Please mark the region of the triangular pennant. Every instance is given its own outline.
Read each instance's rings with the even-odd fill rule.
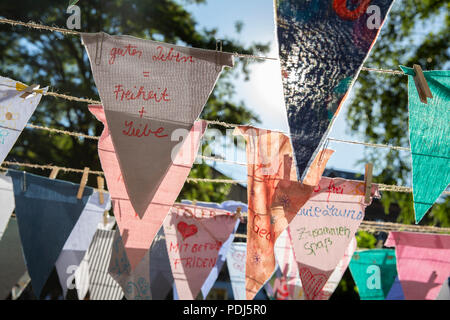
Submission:
[[[243,135],[246,140],[248,186],[247,190],[248,198],[247,250],[246,275],[246,296],[248,300],[252,300],[262,286],[272,275],[275,269],[274,243],[278,237],[289,224],[299,210],[312,194],[333,151],[328,149],[321,152],[317,157],[308,176],[303,183],[297,181],[295,168],[292,164],[292,148],[287,136],[279,132],[254,128],[249,126],[235,128],[235,135]]]
[[[277,262],[285,278],[289,294],[288,296],[289,300],[304,300],[305,296],[298,270],[298,266],[294,255],[294,251],[290,234],[290,227],[288,227],[278,238],[275,245],[275,254]],[[353,238],[346,250],[344,255],[321,291],[317,298],[319,300],[328,300],[334,292],[338,285],[349,264],[357,245],[356,239]]]
[[[12,178],[7,176],[0,172],[0,205],[1,203],[0,212],[0,240],[1,240],[15,206],[14,197],[13,185]]]
[[[179,151],[176,156],[175,161],[171,164],[145,213],[141,219],[137,216],[128,197],[120,168],[103,109],[98,105],[93,105],[88,108],[105,126],[98,144],[99,155],[102,167],[105,173],[106,180],[111,196],[115,215],[124,243],[125,248],[132,270],[136,267],[148,250],[163,221],[175,201],[185,182],[197,154],[201,138],[206,128],[206,122],[197,120],[188,135],[184,135],[183,141],[179,143]]]
[[[450,71],[424,71],[423,73],[433,96],[426,105],[421,102],[414,80],[415,73],[413,69],[401,66],[402,70],[408,75],[408,100],[410,141],[412,157],[413,198],[416,224],[418,223],[450,183],[450,167],[449,163],[450,155],[450,112],[449,108],[450,100]]]
[[[450,235],[431,234],[404,232],[390,232],[388,238],[384,245],[388,247],[395,247],[397,262],[397,269],[399,278],[404,294],[406,300],[434,300],[439,293],[443,284],[448,278],[450,274]]]
[[[47,87],[32,93],[26,97],[20,97],[23,95],[23,91],[27,86],[11,79],[0,76],[0,163],[2,163],[8,154],[23,130],[28,121],[34,112],[41,99],[43,93],[47,92]]]
[[[227,253],[226,261],[231,283],[234,300],[246,300],[245,279],[245,266],[246,258],[247,244],[243,242],[233,242],[230,247],[229,251]]]
[[[405,300],[404,294],[401,285],[400,281],[397,275],[391,288],[391,289],[386,297],[386,300]]]
[[[321,291],[345,253],[359,226],[364,217],[364,213],[366,205],[364,201],[364,182],[352,181],[339,178],[332,179],[323,177],[310,198],[303,206],[290,224],[290,229],[293,242],[295,256],[298,263],[299,272],[306,298],[310,300],[321,299]],[[372,196],[378,196],[377,186],[372,185]]]
[[[371,249],[373,250],[356,251],[352,258],[349,267],[353,278],[358,288],[358,292],[361,300],[385,300],[392,287],[397,276],[395,250],[391,249]]]
[[[282,81],[284,89],[285,104],[297,169],[298,179],[303,179],[326,137],[327,133],[344,102],[355,80],[377,37],[394,0],[351,1],[343,0],[333,0],[333,6],[329,0],[314,1],[298,0],[276,0],[276,21]]]
[[[450,300],[450,276],[443,284],[441,290],[438,295],[436,299],[437,300]]]
[[[203,298],[206,299],[206,298],[217,279],[225,261],[230,246],[234,239],[235,234],[240,223],[240,219],[237,219],[234,229],[227,240],[223,244],[219,251],[218,258],[216,264],[212,270],[202,286],[201,290]],[[202,207],[215,208],[223,210],[230,212],[236,212],[239,207],[242,213],[247,213],[247,205],[243,203],[238,201],[229,200],[221,203],[201,202],[196,202],[196,206]],[[190,205],[193,203],[188,200],[182,200],[181,203]]]
[[[108,273],[108,268],[111,257],[113,243],[116,232],[116,230],[107,230],[97,229],[88,250],[75,274],[76,283],[79,299],[82,300],[89,291],[89,300],[121,300],[124,294],[120,285]]]
[[[189,132],[202,110],[224,66],[233,67],[233,55],[216,51],[184,47],[126,36],[112,36],[102,33],[92,34],[82,33],[82,40],[88,52],[94,77],[105,111],[107,121],[127,192],[132,205],[139,217],[143,216],[175,158],[180,132]]]
[[[235,215],[224,210],[177,204],[172,209],[165,220],[163,225],[166,238],[166,244],[172,272],[178,295],[180,300],[190,300],[195,299],[200,291],[202,286],[216,264],[220,250],[223,244],[234,230],[236,223],[236,219]]]
[[[23,251],[28,271],[31,278],[32,287],[36,297],[40,297],[41,291],[56,262],[63,247],[87,203],[94,189],[86,187],[81,200],[76,197],[80,185],[58,180],[54,180],[20,171],[8,170],[7,175],[11,176],[13,180],[16,207],[15,211],[18,222]]]
[[[64,298],[66,296],[68,288],[72,288],[72,283],[74,279],[76,269],[77,269],[86,253],[97,229],[98,224],[102,223],[104,212],[109,211],[111,206],[109,194],[104,194],[104,200],[103,204],[100,203],[99,194],[96,190],[90,197],[78,220],[65,243],[63,248],[55,264]]]

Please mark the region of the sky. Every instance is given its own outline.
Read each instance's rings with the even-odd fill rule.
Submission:
[[[198,23],[199,28],[218,28],[217,39],[224,38],[234,39],[244,44],[250,45],[255,42],[271,43],[271,50],[265,56],[278,58],[278,52],[275,35],[273,0],[207,0],[207,4],[197,4],[185,5],[186,9],[190,12]],[[250,81],[237,80],[235,84],[237,93],[234,99],[236,101],[244,101],[247,107],[257,114],[261,120],[260,127],[288,132],[287,118],[284,104],[279,61],[267,60],[261,63],[256,63],[251,66]],[[360,173],[364,173],[364,163],[357,164],[357,161],[364,158],[364,146],[347,144],[335,142],[330,142],[327,147],[336,150],[327,165],[328,168]],[[350,125],[346,119],[346,113],[353,94],[350,94],[335,121],[329,137],[346,140],[364,141],[364,137],[360,137],[350,133]],[[246,179],[246,167],[241,168],[227,165],[217,164],[219,169],[236,179]],[[235,26],[236,21],[242,21],[244,26],[240,34],[236,33]],[[239,154],[228,160],[245,161],[245,156]],[[397,66],[385,66],[384,69],[397,69]],[[374,174],[383,169],[374,167]],[[388,18],[385,23],[390,23]],[[183,0],[178,1],[185,4]],[[373,50],[377,50],[375,45]]]

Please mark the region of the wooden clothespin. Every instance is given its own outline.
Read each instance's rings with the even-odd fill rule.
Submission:
[[[77,195],[77,199],[82,199],[83,194],[85,186],[86,186],[89,174],[89,167],[85,167],[83,173]]]
[[[364,179],[365,189],[365,204],[369,204],[371,200],[372,180],[373,168],[373,164],[371,163],[367,163],[365,166],[365,175]]]
[[[241,222],[245,222],[244,221],[243,217],[241,213],[242,208],[240,207],[239,206],[236,210],[236,218],[239,218]]]
[[[415,74],[414,79],[415,85],[422,103],[427,104],[427,98],[433,99],[431,98],[433,98],[432,94],[422,70],[420,65],[414,63],[413,67]]]
[[[54,167],[51,172],[49,178],[53,180],[54,178],[55,180],[60,170],[59,168],[55,167]]]
[[[103,195],[104,187],[104,178],[100,176],[97,176],[97,183],[99,195],[99,200],[100,204],[103,204],[104,202],[104,193]]]
[[[33,84],[29,86],[24,88],[23,90],[24,92],[20,97],[24,99],[25,99],[30,95],[32,94],[34,90],[38,89],[40,85],[36,84]]]
[[[193,200],[192,202],[192,206],[196,206],[197,204],[197,200]]]
[[[106,226],[108,222],[108,217],[109,215],[107,210],[105,210],[103,216],[103,222],[104,226]]]

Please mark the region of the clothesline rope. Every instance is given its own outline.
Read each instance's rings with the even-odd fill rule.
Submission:
[[[4,161],[1,165],[14,166],[12,165],[27,167],[44,170],[52,170],[55,168],[59,170],[65,172],[82,173],[85,171],[81,169],[70,168],[57,166],[49,164],[48,165],[44,165],[25,163],[9,161]],[[193,178],[188,177],[186,182],[191,183],[200,183],[204,182],[211,183],[238,184],[245,184],[248,182],[245,180],[221,179]],[[373,185],[377,185],[380,191],[395,192],[408,193],[412,193],[412,188],[407,187],[403,186],[389,185],[377,183]],[[96,175],[104,176],[104,171],[91,171],[90,169],[89,174]],[[450,195],[450,191],[444,191],[443,194]]]
[[[54,27],[36,23],[34,22],[25,22],[3,18],[0,18],[0,23],[7,24],[14,26],[22,26],[34,29],[45,30],[55,32],[59,32],[65,35],[73,35],[80,36],[81,32],[73,30],[58,27]],[[249,59],[266,60],[278,61],[278,58],[253,55],[247,54],[243,54],[235,52],[232,53],[228,52],[223,53],[229,53],[236,57],[241,58]],[[402,71],[362,67],[361,70],[365,71],[405,76],[405,75]],[[87,103],[92,103],[91,101]]]

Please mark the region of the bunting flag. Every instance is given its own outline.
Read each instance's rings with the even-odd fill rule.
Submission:
[[[401,285],[400,281],[397,275],[391,288],[386,298],[386,300],[405,300],[404,294]]]
[[[106,118],[129,199],[138,216],[142,218],[153,199],[180,149],[179,137],[187,135],[201,112],[224,66],[233,67],[233,55],[216,51],[184,47],[126,36],[111,36],[104,33],[84,34],[80,34],[88,53],[95,82],[105,109]]]
[[[246,300],[245,281],[245,264],[246,258],[247,244],[243,242],[233,242],[230,247],[229,251],[227,253],[226,261],[231,283],[234,300]]]
[[[26,97],[21,97],[24,93],[23,91],[27,86],[11,79],[0,76],[0,163],[3,162],[23,130],[28,121],[34,112],[41,99],[43,93],[47,92],[47,87],[31,93]]]
[[[450,182],[450,112],[449,108],[450,102],[450,71],[424,71],[423,73],[433,96],[426,105],[421,102],[414,80],[415,72],[410,68],[399,66],[408,76],[408,100],[410,141],[412,157],[412,182],[415,217],[416,223],[420,222],[426,213],[447,187]]]
[[[295,256],[298,263],[299,273],[307,301],[321,299],[320,293],[346,251],[364,217],[365,207],[369,204],[364,204],[364,182],[352,181],[339,178],[322,178],[308,201],[304,204],[290,224]],[[371,196],[379,197],[377,185],[373,185]]]
[[[178,296],[182,300],[191,300],[195,299],[200,291],[202,286],[216,264],[220,250],[223,244],[234,230],[236,223],[236,216],[229,212],[217,209],[177,204],[172,208],[163,224],[166,238],[166,244],[173,276]]]
[[[295,259],[291,236],[290,227],[288,227],[278,238],[275,245],[275,253],[276,259],[286,281],[287,288],[289,293],[288,298],[290,300],[304,300],[305,297],[300,278],[297,263]],[[317,298],[319,300],[328,300],[334,292],[342,278],[349,264],[358,242],[353,238],[346,250],[344,255],[338,264],[323,288]]]
[[[443,284],[441,290],[438,295],[436,299],[437,300],[450,300],[450,276]]]
[[[359,251],[354,254],[350,263],[350,270],[354,280],[358,288],[358,292],[361,300],[385,300],[392,287],[397,276],[395,249],[373,249],[371,250]]]
[[[234,229],[227,240],[223,244],[219,252],[216,264],[202,286],[201,290],[203,298],[206,299],[206,298],[217,279],[225,261],[227,254],[231,244],[234,240],[234,237],[240,223],[240,219],[237,219]],[[238,201],[229,200],[221,203],[201,202],[196,202],[195,205],[201,207],[215,208],[223,210],[230,212],[236,212],[239,207],[242,213],[247,213],[247,205],[243,203]],[[190,200],[182,200],[181,203],[190,205],[193,204]]]
[[[38,298],[67,240],[93,192],[93,188],[85,187],[82,199],[77,199],[79,185],[59,180],[54,180],[20,171],[8,170],[7,175],[12,177],[14,186],[15,204],[15,211],[26,264],[31,280],[33,291]]]
[[[0,299],[6,299],[11,293],[13,287],[26,272],[27,272],[24,260],[17,222],[13,217],[9,222],[2,239],[0,243]]]
[[[137,215],[128,197],[118,160],[103,109],[100,105],[90,105],[89,110],[105,125],[98,144],[98,150],[101,163],[112,200],[114,213],[123,239],[126,253],[132,270],[137,266],[148,250],[163,221],[175,201],[185,182],[197,154],[200,142],[207,125],[206,121],[196,121],[189,134],[181,143],[181,149],[165,175],[153,197],[152,201],[141,220]]]
[[[15,206],[14,199],[13,185],[11,177],[9,177],[2,173],[0,173],[0,205],[1,203],[0,210],[0,240],[1,240]]]
[[[313,161],[336,117],[376,39],[394,0],[368,0],[358,1],[336,0],[331,1],[327,0],[310,1],[304,0],[276,0],[276,20],[281,72],[284,91],[285,103],[299,181],[306,176],[308,168]]]
[[[259,129],[248,126],[242,126],[235,129],[234,135],[243,135],[246,141],[246,148],[248,168],[248,186],[247,190],[248,198],[247,248],[246,265],[246,299],[250,300],[254,298],[257,293],[264,284],[272,275],[275,269],[274,243],[279,236],[295,216],[298,211],[306,202],[312,194],[333,151],[325,150],[319,153],[308,175],[303,184],[297,181],[295,167],[292,166],[292,149],[288,137],[280,132]]]
[[[75,275],[76,285],[80,301],[89,293],[89,300],[121,300],[124,294],[120,286],[108,273],[108,268],[111,257],[114,238],[116,233],[116,230],[97,229],[88,250],[83,258],[79,268],[76,270]]]
[[[386,247],[395,247],[398,275],[404,295],[406,300],[434,300],[438,295],[444,282],[450,277],[450,235],[428,234],[404,232],[390,232],[388,238],[385,243]]]
[[[72,231],[67,239],[55,265],[62,290],[63,290],[63,297],[66,296],[68,287],[71,288],[75,277],[75,272],[82,260],[88,248],[97,229],[98,224],[102,222],[103,218],[104,212],[110,210],[111,206],[109,194],[104,194],[104,204],[100,203],[99,193],[96,190],[89,198],[87,203]]]

